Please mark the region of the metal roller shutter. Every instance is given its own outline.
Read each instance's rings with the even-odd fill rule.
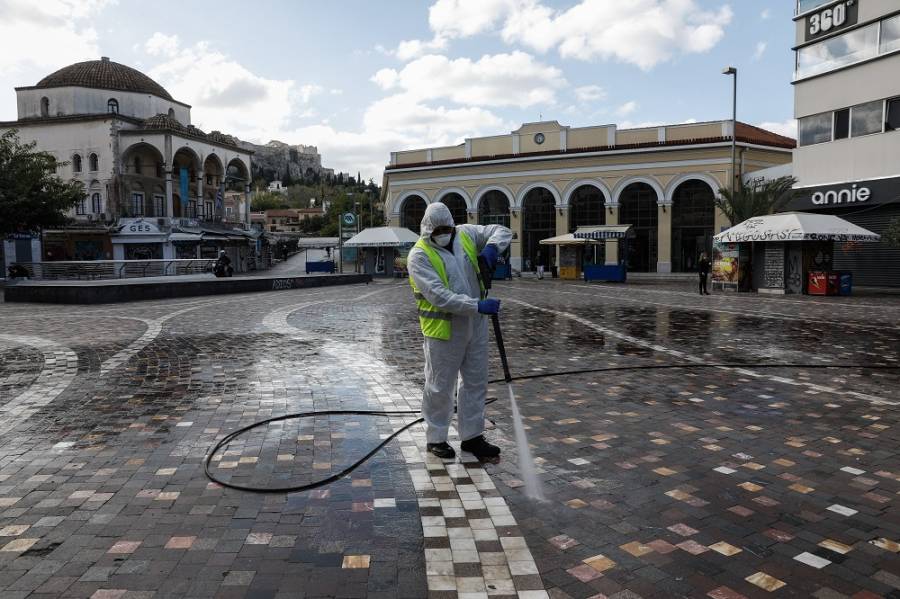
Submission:
[[[853,243],[847,244],[835,243],[834,269],[852,271],[855,285],[867,286],[900,287],[900,248],[890,246],[885,241],[874,243]],[[893,219],[900,218],[900,204],[888,204],[875,209],[863,211],[833,211],[833,213],[855,224],[879,234],[883,233]]]

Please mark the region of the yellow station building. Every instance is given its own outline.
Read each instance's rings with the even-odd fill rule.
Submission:
[[[614,124],[576,128],[549,121],[528,123],[509,134],[469,139],[455,146],[392,152],[385,174],[385,216],[391,226],[406,226],[417,232],[426,204],[439,201],[448,205],[457,223],[501,223],[513,229],[515,235],[509,259],[515,270],[530,270],[540,261],[546,266],[559,265],[560,251],[540,244],[541,240],[572,232],[579,226],[631,224],[635,235],[626,242],[628,267],[631,272],[689,272],[695,270],[699,253],[711,250],[712,236],[730,225],[713,202],[721,187],[727,188],[732,174],[732,120],[619,130]],[[736,126],[736,175],[790,163],[795,140],[739,122]],[[620,259],[618,242],[607,241],[582,260],[616,265]]]

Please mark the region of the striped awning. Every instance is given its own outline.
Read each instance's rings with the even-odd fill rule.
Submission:
[[[594,240],[617,239],[626,238],[631,230],[631,225],[624,224],[622,225],[607,225],[578,227],[573,236],[578,239],[590,239]]]

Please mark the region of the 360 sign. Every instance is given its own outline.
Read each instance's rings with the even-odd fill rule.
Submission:
[[[857,22],[857,11],[856,0],[844,0],[844,1],[823,9],[812,14],[807,17],[807,31],[806,40],[808,41],[828,34],[834,31],[853,25]]]

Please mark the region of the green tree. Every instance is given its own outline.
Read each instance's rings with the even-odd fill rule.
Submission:
[[[900,247],[900,218],[894,218],[882,235],[882,240],[890,245],[897,247]]]
[[[728,219],[733,226],[753,217],[771,214],[784,208],[793,197],[792,187],[797,182],[793,177],[786,176],[766,181],[753,181],[748,184],[742,181],[733,194],[731,190],[723,188],[719,190],[720,197],[715,200],[716,205]]]
[[[251,211],[258,212],[272,209],[287,208],[289,207],[287,200],[283,195],[277,193],[265,192],[260,192],[252,194],[251,203]]]
[[[64,182],[56,174],[57,168],[68,163],[59,162],[49,152],[35,151],[36,143],[21,144],[17,130],[9,130],[0,137],[0,237],[16,232],[38,232],[44,228],[64,226],[69,219],[64,213],[86,198],[81,182]]]

